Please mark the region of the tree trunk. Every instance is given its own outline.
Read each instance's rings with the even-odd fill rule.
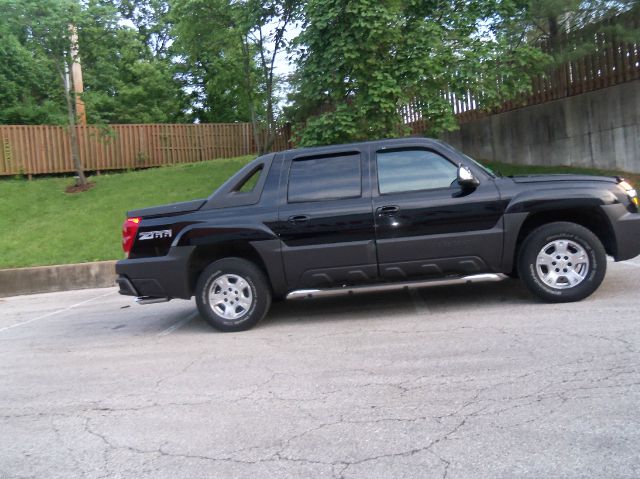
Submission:
[[[563,57],[563,46],[562,39],[563,33],[560,27],[560,23],[557,16],[548,16],[549,32],[549,50],[554,59],[555,63],[552,74],[554,78],[554,82],[557,86],[552,93],[553,98],[566,97],[567,95],[567,82],[566,75],[567,73],[563,65],[567,62]]]
[[[65,97],[67,105],[68,121],[70,140],[71,152],[74,168],[78,179],[76,183],[80,186],[85,186],[87,182],[80,159],[78,138],[76,126],[76,120],[74,106],[74,102],[71,97],[71,85],[69,84],[70,80],[68,77],[64,76],[65,90]]]
[[[273,65],[267,77],[267,127],[268,129],[263,146],[264,153],[270,151],[275,139],[276,132],[275,131],[276,127],[275,122],[273,100]]]

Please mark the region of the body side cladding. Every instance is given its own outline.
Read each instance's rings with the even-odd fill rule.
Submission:
[[[273,293],[275,297],[284,297],[289,291],[287,285],[281,253],[282,242],[276,238],[271,240],[253,241],[250,244],[261,258],[265,268],[265,272],[270,281]]]
[[[277,239],[276,235],[263,225],[256,227],[241,227],[237,225],[223,225],[195,224],[182,230],[179,236],[174,239],[174,246],[210,246],[223,243],[227,243],[231,241],[238,242],[251,242]]]
[[[504,225],[503,247],[503,251],[501,272],[510,273],[514,269],[517,244],[518,239],[521,228],[526,219],[530,214],[526,212],[520,212],[518,213],[505,213],[503,217]]]

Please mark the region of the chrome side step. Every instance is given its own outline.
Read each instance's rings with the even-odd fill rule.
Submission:
[[[287,295],[286,299],[293,299],[309,297],[317,297],[328,296],[361,292],[372,292],[390,290],[395,290],[405,288],[418,288],[432,286],[438,286],[455,285],[482,282],[495,282],[504,280],[507,276],[500,274],[477,274],[456,278],[406,282],[380,284],[357,286],[346,286],[337,288],[323,289],[305,289],[293,291]]]
[[[140,305],[144,305],[158,303],[167,302],[171,300],[171,298],[165,297],[152,297],[142,296],[144,297],[139,297],[135,298],[135,302]]]

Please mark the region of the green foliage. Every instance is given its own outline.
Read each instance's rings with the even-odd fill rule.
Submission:
[[[69,23],[79,19],[79,7],[71,0],[38,0],[37,2],[24,0],[0,0],[0,10],[3,14],[0,18],[0,51],[2,55],[0,63],[0,123],[36,124],[41,123],[63,124],[66,120],[61,72],[68,57],[65,52],[69,45]]]
[[[115,5],[124,19],[132,22],[142,39],[144,44],[148,46],[151,54],[155,57],[165,58],[170,55],[170,46],[172,42],[170,15],[169,17],[170,6],[168,0],[112,0],[113,5]]]
[[[246,86],[257,82],[257,71],[253,62],[243,53],[243,39],[246,35],[240,26],[238,10],[226,0],[173,0],[171,14],[176,41],[174,47],[179,56],[178,70],[185,89],[190,92],[191,118],[204,123],[217,122],[251,121],[251,107],[258,108],[262,101],[255,98],[254,91]],[[248,59],[250,63],[248,68],[244,65]]]
[[[618,42],[635,43],[640,42],[640,29],[636,21],[625,21],[623,17],[631,10],[638,10],[640,5],[637,0],[529,0],[524,7],[525,14],[522,29],[527,32],[528,41],[542,46],[554,58],[556,65],[578,59],[594,52],[596,34],[603,33],[615,37]],[[614,23],[608,22],[618,16]]]
[[[287,50],[297,61],[287,113],[303,146],[407,134],[398,110],[414,100],[418,115],[427,121],[432,135],[457,127],[449,100],[473,95],[479,108],[491,108],[528,91],[531,76],[553,65],[594,51],[594,32],[613,32],[620,41],[640,42],[640,29],[634,25],[601,23],[622,12],[639,7],[637,0],[306,0],[19,0],[0,0],[0,124],[66,124],[62,75],[70,60],[69,24],[77,26],[85,90],[84,97],[89,123],[252,122],[257,130],[274,131],[280,116],[280,91],[288,82],[275,74],[276,55]],[[268,150],[272,137],[256,134],[254,140],[261,150]],[[291,46],[286,33],[296,23],[302,32]]]
[[[102,1],[90,0],[86,5],[86,19],[80,29],[79,39],[85,87],[84,99],[89,123],[177,123],[187,120],[183,112],[186,108],[185,97],[178,82],[174,80],[175,68],[170,59],[165,56],[166,52],[157,46],[158,39],[149,33],[142,33],[134,28],[121,24],[117,5]],[[152,28],[146,25],[140,28],[145,32]],[[144,22],[141,18],[136,17],[139,22]]]
[[[145,9],[134,8],[132,13],[118,0],[89,0],[81,2],[74,0],[0,0],[0,55],[0,124],[66,124],[66,115],[62,75],[66,65],[71,64],[69,24],[74,24],[79,32],[80,57],[83,67],[85,93],[83,97],[87,107],[88,120],[93,123],[184,122],[185,97],[178,82],[174,80],[175,67],[169,57],[166,45],[170,40],[160,34],[169,30],[163,21],[158,27],[155,7],[161,13],[167,4],[158,0],[147,0]],[[127,24],[119,8],[133,15],[140,26]]]
[[[232,0],[172,0],[172,17],[176,39],[175,47],[181,59],[182,77],[187,91],[191,91],[192,119],[207,122],[251,121],[258,128],[274,129],[280,79],[275,76],[275,56],[286,47],[287,41],[284,35],[288,27],[299,16],[301,3],[296,0],[250,0],[239,2]]]
[[[304,124],[298,141],[304,146],[405,134],[398,109],[414,98],[419,102],[421,116],[429,121],[431,135],[455,128],[456,124],[449,102],[444,98],[445,94],[461,97],[469,93],[476,94],[480,107],[490,108],[502,101],[530,88],[530,76],[545,62],[545,56],[536,48],[522,41],[515,29],[522,11],[508,1],[451,0],[441,1],[310,0],[306,6],[306,27],[297,40],[300,54],[295,82],[293,120],[300,123],[315,112],[325,111]]]
[[[558,30],[566,32],[582,29],[612,18],[638,6],[637,0],[530,0],[523,5],[527,13],[526,18],[535,36],[548,36],[553,35],[553,26],[550,22],[555,22]]]

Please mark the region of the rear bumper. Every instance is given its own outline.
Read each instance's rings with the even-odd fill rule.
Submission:
[[[172,248],[167,256],[121,260],[116,263],[116,272],[118,276],[116,281],[120,288],[119,294],[142,297],[154,297],[190,299],[192,295],[191,287],[188,275],[188,266],[190,257],[195,247],[188,246]]]
[[[616,248],[614,259],[617,261],[621,261],[630,259],[640,255],[640,213],[631,213],[623,204],[602,206],[609,219],[615,234]]]

